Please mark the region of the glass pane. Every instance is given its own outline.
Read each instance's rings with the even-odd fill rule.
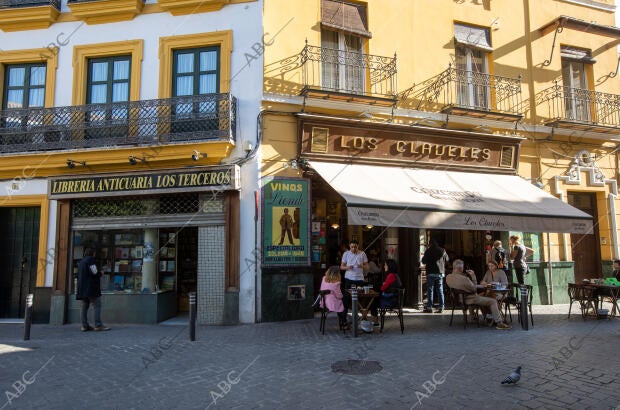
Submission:
[[[23,90],[19,89],[17,90],[9,90],[8,93],[7,104],[6,108],[23,108]]]
[[[485,53],[480,50],[471,50],[472,58],[472,71],[480,73],[486,73],[486,53]]]
[[[190,73],[194,71],[194,54],[177,54],[177,73]]]
[[[338,49],[338,33],[334,31],[326,30],[322,30],[321,33],[321,47],[326,48],[334,49]]]
[[[107,85],[103,84],[99,85],[95,85],[91,86],[91,94],[90,103],[106,103],[107,101]]]
[[[566,87],[571,87],[570,67],[570,63],[565,61],[562,64],[562,73],[563,85]]]
[[[25,76],[25,68],[21,67],[12,67],[9,71],[9,82],[8,80],[9,87],[22,86],[24,86]]]
[[[199,93],[202,94],[215,93],[217,89],[216,86],[218,85],[216,84],[217,76],[214,74],[200,75],[200,88]]]
[[[176,96],[182,96],[193,95],[193,77],[189,76],[183,76],[177,78],[176,91]]]
[[[114,64],[114,74],[113,79],[116,80],[129,79],[129,66],[130,68],[129,60],[125,60],[121,61],[115,61]]]
[[[362,48],[362,41],[361,37],[349,34],[346,34],[344,38],[345,38],[345,49],[346,51],[355,52],[361,53],[363,51]]]
[[[113,85],[113,89],[112,102],[123,102],[128,101],[129,88],[128,83],[124,82],[122,83],[114,83]]]
[[[217,70],[217,51],[210,51],[206,52],[200,52],[200,71],[213,71]]]
[[[42,88],[33,88],[35,89],[30,89],[29,98],[29,107],[43,107],[44,105],[44,100],[45,90]]]
[[[33,86],[41,85],[45,85],[45,81],[46,69],[45,67],[33,67],[31,68],[30,77],[30,85]]]
[[[106,62],[100,62],[98,63],[94,63],[92,64],[91,73],[91,81],[95,82],[102,81],[107,81],[108,77],[108,63]]]

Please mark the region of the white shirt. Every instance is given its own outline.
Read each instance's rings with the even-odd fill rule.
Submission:
[[[368,259],[365,253],[362,250],[355,254],[351,251],[346,251],[342,257],[342,263],[348,266],[353,266],[353,269],[347,269],[345,273],[345,278],[350,280],[357,281],[364,281],[363,264],[368,262]]]

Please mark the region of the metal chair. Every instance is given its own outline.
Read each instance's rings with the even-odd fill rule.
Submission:
[[[569,283],[568,286],[569,306],[568,319],[570,319],[571,312],[572,308],[572,303],[577,302],[581,305],[581,300],[583,299],[582,292],[582,286],[573,283]]]
[[[581,295],[580,304],[583,319],[586,320],[588,316],[591,312],[594,317],[597,317],[598,296],[597,292],[597,288],[594,286],[582,285],[580,295]]]
[[[405,296],[405,289],[398,289],[398,297],[397,304],[393,306],[385,305],[386,306],[380,304],[379,308],[380,322],[380,332],[382,332],[384,327],[384,322],[386,313],[389,312],[395,313],[398,316],[400,324],[401,334],[405,333],[404,332],[404,328],[403,307]]]
[[[330,311],[326,306],[325,299],[326,295],[330,294],[332,292],[329,290],[320,290],[319,294],[320,298],[320,310],[321,314],[320,323],[320,331],[324,336],[325,330],[325,324],[327,316]],[[339,330],[343,330],[343,333],[347,330],[339,320]]]
[[[451,290],[452,308],[451,316],[449,325],[452,326],[454,312],[457,302],[461,306],[463,314],[464,322],[464,328],[468,327],[467,326],[467,317],[468,311],[471,307],[477,319],[478,317],[478,311],[481,307],[478,305],[473,303],[469,304],[465,301],[465,297],[472,294],[461,290],[452,288]],[[479,318],[476,322],[479,328]]]
[[[504,303],[504,319],[508,315],[512,323],[511,305],[515,305],[515,309],[518,303],[520,295],[519,287],[519,283],[510,283],[508,286],[510,290],[509,295],[505,298]]]

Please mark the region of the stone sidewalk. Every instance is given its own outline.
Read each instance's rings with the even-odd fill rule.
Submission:
[[[384,333],[363,334],[356,338],[338,331],[336,315],[329,316],[325,335],[319,334],[319,319],[222,327],[198,327],[196,342],[189,342],[187,326],[166,326],[114,325],[109,332],[80,332],[77,325],[55,326],[33,325],[30,341],[22,341],[23,324],[0,324],[0,405],[5,409],[203,409],[224,408],[247,409],[328,409],[409,409],[413,408],[450,409],[620,409],[620,369],[618,355],[620,336],[620,319],[582,321],[579,312],[566,320],[567,304],[550,307],[534,306],[534,327],[525,332],[516,322],[509,331],[471,325],[463,330],[462,317],[455,312],[455,325],[449,327],[450,312],[432,315],[409,311],[405,319],[405,333],[401,336],[396,317],[387,318]],[[501,385],[500,381],[519,365],[523,366],[521,382],[514,386]]]

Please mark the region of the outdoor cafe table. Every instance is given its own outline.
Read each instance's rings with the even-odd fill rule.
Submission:
[[[380,295],[380,294],[372,289],[369,290],[369,292],[364,292],[363,289],[357,291],[358,306],[358,310],[361,316],[361,320],[367,320],[367,316],[371,306],[375,298]],[[351,289],[347,289],[348,294],[352,294]]]
[[[614,317],[620,313],[620,305],[619,307],[618,302],[620,295],[620,286],[607,285],[592,283],[593,282],[586,284],[596,288],[596,295],[598,299],[598,304],[602,309],[604,299],[607,298],[612,304],[612,308],[610,316]]]

